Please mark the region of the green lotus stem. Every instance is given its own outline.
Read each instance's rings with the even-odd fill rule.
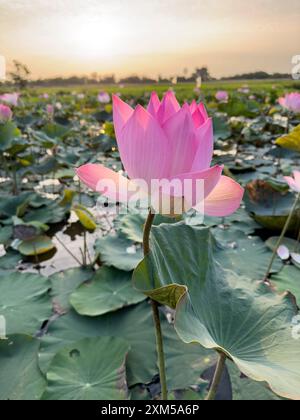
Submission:
[[[218,362],[214,376],[208,395],[205,400],[215,400],[217,393],[222,377],[226,363],[227,356],[226,356],[223,352],[219,354],[219,358]]]
[[[56,239],[60,244],[73,259],[81,266],[82,266],[82,262],[71,252],[65,244],[61,241],[57,235],[54,235]]]
[[[86,232],[84,229],[83,242],[84,246],[83,251],[83,265],[86,266],[87,260],[86,241]]]
[[[281,234],[275,247],[273,252],[272,257],[265,276],[264,281],[267,282],[270,275],[271,270],[277,254],[277,252],[287,232],[292,219],[294,213],[300,200],[300,194],[298,194],[296,198],[295,202],[290,212],[287,220]]]
[[[296,242],[297,242],[295,248],[294,252],[297,252],[299,248],[300,244],[300,227],[299,230],[298,236]]]
[[[161,385],[161,400],[167,400],[168,396],[166,376],[165,361],[164,353],[162,332],[161,327],[160,316],[157,302],[151,299],[152,310],[155,327],[156,333],[156,342],[158,359],[160,379]],[[144,227],[143,242],[144,255],[146,256],[150,251],[150,234],[155,215],[150,210]]]

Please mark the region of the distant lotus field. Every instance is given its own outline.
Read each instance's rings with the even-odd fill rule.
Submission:
[[[20,92],[0,85],[0,400],[300,400],[300,83],[296,81],[272,81],[211,82],[200,84],[94,86],[62,88],[29,88]]]

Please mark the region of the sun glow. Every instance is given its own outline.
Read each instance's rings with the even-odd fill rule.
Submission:
[[[118,26],[113,20],[93,18],[90,17],[86,19],[82,19],[82,18],[75,22],[73,21],[68,24],[65,29],[67,43],[72,46],[73,50],[68,52],[75,56],[79,56],[83,58],[95,58],[112,56],[118,53],[119,47],[120,30],[118,30]]]

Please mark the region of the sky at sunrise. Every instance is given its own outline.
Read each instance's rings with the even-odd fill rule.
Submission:
[[[149,1],[127,0],[0,0],[0,55],[4,56],[9,66],[13,59],[17,59],[28,65],[32,72],[33,77],[42,77],[80,75],[97,72],[103,75],[112,73],[121,76],[137,73],[155,77],[159,74],[166,75],[182,74],[186,67],[190,72],[197,66],[207,65],[212,75],[216,77],[232,75],[238,73],[260,70],[272,72],[290,72],[292,56],[300,54],[300,0],[294,0],[187,0],[153,0]]]

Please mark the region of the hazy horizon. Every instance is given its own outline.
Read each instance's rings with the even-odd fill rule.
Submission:
[[[34,78],[90,74],[96,72],[103,75],[113,73],[120,77],[132,74],[142,74],[150,77],[180,75],[186,68],[190,74],[195,67],[207,65],[212,75],[218,77],[261,70],[271,72],[290,73],[292,56],[300,54],[300,0],[287,0],[283,3],[279,0],[252,0],[251,7],[245,1],[235,0],[153,0],[149,3],[142,3],[137,0],[47,0],[17,1],[0,0],[0,55],[5,56],[9,66],[14,58],[28,65]]]

